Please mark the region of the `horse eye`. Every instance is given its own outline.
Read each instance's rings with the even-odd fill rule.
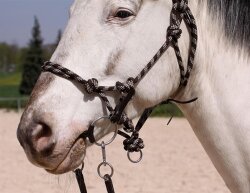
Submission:
[[[125,19],[129,17],[134,15],[131,11],[127,10],[118,10],[115,15],[114,17],[122,19]]]

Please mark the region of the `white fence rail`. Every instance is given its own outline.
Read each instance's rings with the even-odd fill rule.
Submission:
[[[21,104],[22,106],[22,101],[26,101],[29,99],[26,97],[0,97],[0,102],[2,102],[15,101],[16,102],[16,106],[19,113],[20,112],[22,107]]]

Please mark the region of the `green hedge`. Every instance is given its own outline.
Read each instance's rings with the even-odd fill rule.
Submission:
[[[13,85],[11,86],[19,85],[19,84],[21,80],[21,72],[16,72],[8,74],[4,73],[0,73],[0,86],[8,86]]]
[[[165,104],[167,105],[162,105],[153,110],[152,116],[157,117],[168,117],[172,116],[177,117],[183,117],[183,114],[176,105],[172,104]]]
[[[22,97],[19,93],[19,86],[17,85],[0,85],[0,98],[22,98],[21,103],[21,107],[25,107],[26,103],[27,105],[28,98],[26,99],[25,97],[23,100],[23,95]],[[18,105],[16,100],[5,101],[1,101],[0,99],[0,108],[6,108],[17,109]]]
[[[18,102],[15,100],[11,100],[9,101],[0,101],[0,108],[9,109],[18,109]],[[24,108],[27,104],[28,100],[28,98],[26,99],[22,99],[20,102],[20,108]]]
[[[19,92],[19,86],[15,85],[0,85],[0,97],[21,97],[20,93]]]

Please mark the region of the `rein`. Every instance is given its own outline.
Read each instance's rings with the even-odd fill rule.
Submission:
[[[81,138],[88,138],[91,143],[95,143],[102,148],[103,162],[98,167],[98,173],[100,177],[104,179],[108,193],[114,193],[114,190],[111,178],[113,174],[113,166],[106,161],[106,146],[110,144],[115,138],[117,134],[125,137],[124,143],[124,148],[128,153],[128,157],[131,162],[136,163],[140,162],[143,155],[142,150],[144,146],[143,140],[139,136],[139,132],[142,127],[156,106],[169,103],[169,102],[186,103],[194,102],[197,98],[187,101],[182,102],[171,99],[166,100],[155,106],[144,110],[144,111],[136,125],[134,126],[131,120],[124,111],[130,101],[135,94],[135,88],[157,62],[170,46],[174,49],[180,71],[180,88],[184,87],[187,85],[190,74],[194,64],[194,60],[197,46],[197,28],[195,19],[188,5],[188,0],[173,0],[173,4],[170,16],[170,25],[167,30],[166,40],[162,46],[154,56],[136,77],[129,77],[126,82],[116,82],[115,86],[98,86],[98,80],[94,78],[86,80],[70,70],[59,65],[49,61],[44,63],[41,70],[49,72],[71,81],[75,81],[81,84],[88,94],[95,94],[100,97],[106,106],[110,113],[109,116],[101,117],[96,120],[90,125],[88,130],[82,133]],[[105,143],[106,142],[99,143],[95,141],[94,132],[95,124],[102,119],[108,119],[113,124],[122,125],[124,131],[119,130],[117,126],[114,136],[109,142]],[[187,69],[185,73],[183,62],[178,44],[178,39],[180,38],[182,31],[180,27],[182,21],[184,21],[188,29],[190,37],[190,47],[188,56]],[[117,105],[113,108],[106,95],[107,92],[116,92],[120,93],[120,99]],[[82,193],[87,193],[82,172],[83,168],[75,171],[77,179],[81,192]],[[107,174],[102,176],[100,171],[102,166],[109,166],[111,170],[111,175]],[[137,152],[140,154],[138,160],[132,160],[130,156],[132,152]]]

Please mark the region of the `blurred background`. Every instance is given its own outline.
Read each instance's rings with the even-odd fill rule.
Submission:
[[[60,40],[62,32],[67,22],[68,16],[68,10],[73,0],[0,0],[0,108],[10,108],[19,109],[24,106],[41,71],[40,67],[42,63],[50,58],[57,45]]]

